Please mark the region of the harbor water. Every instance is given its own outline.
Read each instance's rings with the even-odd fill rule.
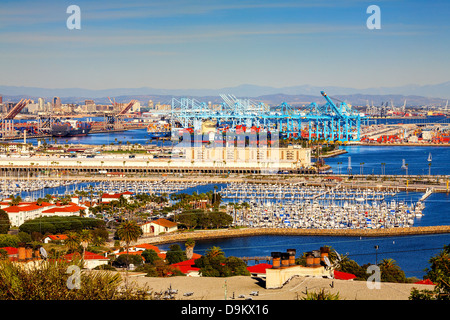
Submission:
[[[430,169],[431,175],[450,175],[450,168],[448,160],[450,157],[450,147],[438,146],[360,146],[353,145],[340,147],[348,152],[334,157],[325,159],[325,163],[331,166],[333,173],[340,173],[345,174],[349,173],[348,168],[349,156],[352,169],[350,173],[355,174],[373,174],[378,175],[382,174],[393,175],[406,175],[406,170],[402,168],[403,160],[408,166],[408,175],[428,175]],[[428,161],[429,154],[431,154],[432,162]],[[431,168],[428,166],[431,162]]]
[[[401,236],[395,237],[361,237],[301,236],[260,236],[196,241],[195,252],[202,254],[213,245],[222,248],[227,256],[247,257],[252,256],[269,256],[271,251],[283,251],[289,248],[296,248],[298,253],[313,250],[325,245],[330,245],[340,253],[348,256],[360,264],[380,262],[383,258],[393,258],[409,277],[421,278],[425,273],[424,269],[429,267],[428,260],[442,249],[444,245],[450,244],[450,234],[437,234],[433,235]],[[331,158],[326,158],[325,163],[331,166],[334,173],[347,173],[348,157],[351,157],[352,173],[405,175],[406,171],[402,167],[403,161],[408,164],[408,174],[423,175],[428,174],[429,166],[428,155],[432,154],[431,174],[450,175],[450,167],[447,162],[450,157],[450,148],[446,147],[420,146],[343,146],[347,153]],[[106,133],[92,134],[85,137],[73,137],[65,139],[58,139],[58,144],[90,144],[95,145],[124,143],[157,144],[156,141],[149,140],[146,130],[139,129],[115,133]],[[440,193],[435,193],[424,201],[425,206],[422,218],[414,220],[414,226],[425,226],[450,225],[450,199],[448,194]],[[76,189],[86,189],[90,183],[63,186],[21,193],[22,198],[29,197],[35,198],[42,197],[46,194],[60,194],[69,193]],[[415,192],[399,192],[394,197],[395,201],[415,202],[424,194]],[[214,185],[199,185],[175,192],[200,193],[213,190]],[[159,246],[163,249],[168,249],[169,244]],[[30,139],[30,143],[37,144],[36,139]],[[378,250],[373,249],[375,245],[379,246]],[[168,146],[172,142],[163,142]],[[219,184],[219,189],[225,186]],[[227,202],[233,199],[223,199]]]

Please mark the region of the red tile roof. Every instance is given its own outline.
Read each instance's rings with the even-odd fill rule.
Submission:
[[[112,198],[116,199],[120,198],[121,195],[131,195],[135,193],[128,191],[125,192],[112,194],[103,193],[102,196],[102,198]]]
[[[166,258],[166,253],[158,253],[158,255],[157,253],[158,257],[162,259],[163,260],[167,259]]]
[[[161,226],[170,228],[173,227],[177,226],[177,223],[170,221],[166,219],[161,218],[150,222],[151,223],[157,224]]]
[[[57,235],[48,235],[48,237],[52,240],[66,240],[68,238],[67,235],[61,234]]]
[[[142,255],[142,252],[144,251],[130,251],[129,250],[128,255]],[[117,255],[121,255],[125,254],[126,256],[127,252],[126,250],[118,253],[117,254]]]
[[[3,210],[7,212],[20,212],[37,210],[42,208],[42,206],[39,206],[35,204],[27,204],[29,205],[17,206],[12,206],[4,208]]]
[[[2,249],[6,251],[8,255],[13,255],[18,254],[18,248],[12,247],[1,247],[0,249]]]
[[[356,276],[352,274],[339,271],[338,270],[334,270],[334,275],[335,279],[344,280],[350,280],[356,278]]]
[[[431,280],[427,279],[423,280],[420,281],[414,283],[416,284],[422,284],[431,285],[435,285]]]
[[[247,270],[251,273],[255,273],[262,274],[266,273],[266,269],[268,269],[272,268],[272,266],[271,264],[261,263],[260,264],[256,264],[253,266],[251,266],[247,267]]]
[[[153,245],[147,243],[143,243],[145,244],[142,244],[134,246],[136,248],[142,248],[146,250],[153,250],[158,253],[160,253],[160,249],[157,247]]]
[[[48,213],[67,212],[78,212],[84,208],[74,204],[70,205],[64,206],[59,206],[49,209],[43,211],[43,213]]]
[[[109,260],[108,258],[102,255],[96,254],[91,252],[85,251],[84,259],[87,260]],[[77,252],[69,254],[68,254],[64,256],[65,259],[69,261],[71,261],[74,257],[81,258],[82,256],[82,254],[81,254]]]
[[[182,273],[186,274],[190,272],[191,271],[199,271],[200,269],[201,268],[194,267],[195,261],[196,259],[193,258],[188,260],[173,264],[170,265],[172,268],[180,270]]]
[[[102,194],[102,198],[111,198],[116,199],[120,198],[121,194]]]

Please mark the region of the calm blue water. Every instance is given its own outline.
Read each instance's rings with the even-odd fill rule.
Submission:
[[[384,170],[384,174],[405,175],[406,171],[402,168],[403,158],[408,166],[408,174],[415,175],[427,175],[429,168],[427,160],[430,152],[432,156],[431,169],[431,175],[450,175],[450,169],[449,161],[450,157],[450,147],[417,146],[346,146],[341,148],[349,152],[332,158],[326,158],[325,163],[331,166],[334,173],[348,174],[348,158],[351,157],[352,174],[360,174],[361,170],[363,174],[373,174],[378,175],[383,173],[381,163],[385,163]]]
[[[210,247],[215,246],[222,248],[227,256],[267,256],[273,251],[284,251],[289,248],[295,248],[298,253],[317,249],[324,245],[330,245],[342,254],[348,254],[350,258],[356,261],[361,265],[367,263],[375,263],[375,254],[374,245],[379,245],[378,261],[384,258],[391,258],[397,261],[408,277],[414,276],[420,278],[425,274],[423,270],[429,266],[428,261],[431,256],[437,253],[442,249],[443,245],[450,244],[450,234],[437,235],[392,237],[372,237],[368,238],[352,237],[331,237],[325,236],[321,237],[309,236],[264,236],[196,241],[195,252],[202,254]],[[440,194],[433,194],[423,202],[426,206],[423,212],[424,216],[415,220],[414,226],[450,225],[450,194]],[[31,196],[35,198],[44,197],[46,193],[63,195],[66,192],[72,192],[76,189],[87,188],[90,183],[81,183],[81,184],[64,187],[46,189],[30,193],[22,192],[21,197]],[[401,200],[407,203],[418,201],[422,194],[418,192],[402,192],[395,196],[395,200]],[[214,189],[215,184],[194,187],[181,191],[190,194],[194,192],[201,193]],[[160,245],[161,248],[167,250],[170,245]],[[218,188],[224,187],[226,184],[217,184]]]
[[[350,259],[355,260],[358,264],[375,263],[375,258],[379,261],[385,258],[391,258],[395,260],[405,273],[407,277],[413,277],[422,278],[425,274],[424,269],[429,267],[429,259],[440,251],[444,245],[450,245],[450,234],[442,234],[438,235],[401,236],[393,237],[345,237],[315,236],[262,236],[227,239],[203,240],[196,242],[195,253],[204,254],[206,250],[214,246],[218,246],[225,252],[226,256],[246,257],[251,256],[267,256],[273,251],[284,251],[289,248],[294,248],[300,253],[317,249],[325,245],[330,245],[340,253],[348,255]],[[441,193],[432,195],[423,202],[426,206],[420,219],[415,219],[414,226],[425,226],[450,225],[450,195]],[[408,204],[417,201],[423,194],[418,192],[402,192],[393,197],[397,201],[401,200]],[[212,189],[214,185],[190,188],[189,193],[194,191],[201,193]],[[170,245],[166,244],[158,246],[166,251]],[[379,245],[377,257],[375,255],[374,245]],[[180,243],[182,249],[184,244]]]
[[[57,138],[57,144],[62,145],[69,144],[104,145],[109,145],[113,142],[116,146],[120,140],[124,146],[128,142],[132,144],[136,143],[144,145],[146,144],[161,145],[164,143],[164,145],[171,145],[171,141],[166,141],[150,140],[146,129],[136,129],[121,132],[101,133],[90,134],[86,136],[80,137],[71,137]],[[27,142],[31,143],[34,145],[38,145],[38,139],[27,139]],[[23,140],[14,140],[17,142],[23,142]],[[49,144],[50,138],[45,139]],[[54,137],[51,139],[55,139]]]
[[[429,267],[429,259],[443,249],[443,245],[450,245],[450,234],[432,235],[385,237],[340,237],[318,236],[259,236],[212,240],[200,240],[196,241],[194,252],[201,254],[213,246],[218,246],[224,251],[226,256],[248,257],[255,256],[269,256],[272,251],[285,251],[291,248],[297,249],[297,257],[303,252],[318,250],[321,246],[330,245],[342,255],[347,255],[361,265],[368,263],[375,263],[385,258],[390,258],[395,260],[405,273],[407,277],[416,277],[421,279],[425,274],[424,269]],[[158,245],[162,250],[167,250],[170,244]],[[376,257],[375,245],[379,246],[378,253]],[[185,248],[181,242],[180,247]]]
[[[438,235],[368,238],[350,237],[270,236],[248,237],[232,239],[221,239],[196,242],[195,251],[201,254],[212,246],[219,246],[224,250],[227,256],[262,256],[269,255],[273,251],[284,251],[289,248],[295,248],[299,252],[314,250],[324,245],[332,245],[340,254],[348,254],[350,258],[361,264],[368,263],[375,263],[375,252],[374,245],[379,245],[378,261],[384,258],[391,258],[397,261],[408,277],[415,276],[420,278],[425,274],[423,270],[429,266],[428,261],[430,257],[440,251],[444,245],[450,244],[450,234]],[[348,153],[332,158],[325,159],[326,163],[330,165],[335,173],[347,173],[348,157],[350,156],[354,174],[359,174],[362,166],[364,174],[382,174],[381,163],[385,162],[385,174],[405,174],[405,170],[401,169],[403,158],[408,165],[408,174],[428,174],[428,156],[431,151],[432,158],[431,174],[450,175],[450,168],[448,160],[450,156],[450,148],[446,147],[371,146],[345,146]],[[58,144],[110,144],[118,141],[144,144],[157,142],[149,140],[145,128],[117,133],[92,134],[85,137],[78,137],[58,139]],[[448,194],[434,194],[425,201],[424,217],[415,220],[415,226],[450,225],[450,199]],[[63,188],[47,189],[33,193],[22,193],[22,198],[27,196],[42,197],[47,193],[56,194],[62,194],[66,191],[73,192],[75,185]],[[399,193],[395,199],[407,202],[416,201],[423,194],[419,193]],[[184,191],[190,193],[195,191],[200,193],[212,190],[214,185],[190,188]],[[161,249],[168,249],[169,245],[161,245]],[[36,139],[29,139],[33,144],[37,144]],[[165,145],[172,145],[169,141]],[[78,187],[85,187],[87,184]]]

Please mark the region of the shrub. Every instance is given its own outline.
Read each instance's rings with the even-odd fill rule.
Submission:
[[[67,231],[78,231],[84,229],[104,228],[105,224],[104,221],[98,219],[81,217],[77,216],[72,216],[70,217],[45,217],[29,220],[22,224],[19,228],[20,231],[25,232],[31,234],[34,232],[38,232],[42,234],[48,233],[53,234],[63,233]]]
[[[17,235],[1,234],[0,235],[0,247],[17,247],[20,241],[20,239]]]
[[[120,267],[126,267],[127,265],[127,254],[120,254],[113,263],[113,265]],[[128,264],[132,264],[136,266],[142,265],[143,264],[143,260],[141,256],[139,255],[128,255]]]
[[[0,299],[3,300],[128,300],[145,299],[147,290],[134,287],[128,287],[125,291],[119,290],[122,280],[120,275],[105,271],[93,273],[91,272],[80,272],[80,289],[68,289],[67,282],[71,274],[66,272],[70,264],[64,261],[35,263],[34,267],[24,268],[20,264],[16,264],[9,261],[0,261]]]
[[[6,234],[10,229],[10,222],[8,214],[5,211],[0,209],[0,234]]]

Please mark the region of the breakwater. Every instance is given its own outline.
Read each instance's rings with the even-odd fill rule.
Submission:
[[[346,236],[350,237],[354,236],[365,237],[381,237],[414,235],[437,234],[450,233],[450,226],[429,226],[401,228],[379,229],[300,229],[278,228],[250,228],[196,231],[190,232],[180,232],[165,234],[153,237],[143,237],[138,240],[138,244],[143,243],[162,244],[179,242],[183,242],[188,239],[199,240],[244,237],[267,235],[290,236]]]

